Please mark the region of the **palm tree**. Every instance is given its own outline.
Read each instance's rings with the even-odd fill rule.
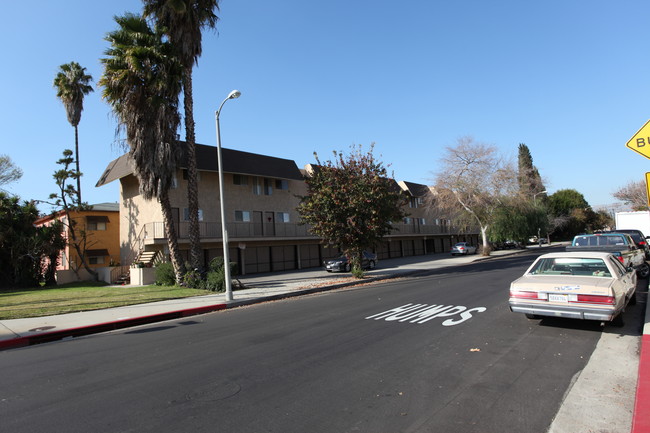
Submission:
[[[145,200],[156,198],[161,204],[172,264],[179,282],[185,270],[178,248],[177,236],[168,195],[179,156],[177,132],[180,121],[178,102],[181,86],[182,68],[169,42],[165,42],[163,34],[158,28],[152,29],[142,17],[128,13],[123,16],[114,17],[120,28],[108,34],[106,39],[112,46],[104,53],[109,57],[101,59],[105,70],[99,82],[103,88],[102,96],[111,106],[118,120],[118,130],[125,130],[129,151],[139,183],[140,192]]]
[[[203,257],[200,244],[200,237],[198,215],[199,208],[196,154],[195,143],[195,125],[193,115],[192,72],[193,67],[202,53],[202,28],[208,28],[215,29],[218,18],[213,11],[219,10],[219,0],[144,0],[144,16],[152,16],[164,28],[183,66],[183,89],[187,151],[188,191],[190,259],[193,268],[203,269]]]
[[[92,80],[92,76],[86,73],[86,68],[81,67],[77,62],[72,62],[62,65],[54,80],[54,86],[57,90],[57,97],[61,99],[65,107],[68,121],[74,127],[75,133],[75,147],[76,169],[77,173],[81,173],[79,163],[78,127],[83,109],[83,102],[84,96],[93,91],[93,87],[89,84]],[[77,179],[77,196],[78,200],[77,205],[81,205],[81,185],[80,176]]]

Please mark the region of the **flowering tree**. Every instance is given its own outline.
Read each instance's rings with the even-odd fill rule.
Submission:
[[[321,162],[314,152],[317,164],[306,179],[308,194],[302,198],[298,210],[304,223],[310,224],[312,233],[322,238],[323,242],[339,248],[350,260],[356,276],[361,276],[361,258],[363,250],[374,248],[393,228],[390,222],[402,220],[406,215],[402,209],[405,200],[394,180],[388,177],[386,167],[372,155],[375,144],[371,144],[369,152],[364,153],[361,146],[351,146],[351,154],[346,156],[341,152],[334,152],[334,161]]]

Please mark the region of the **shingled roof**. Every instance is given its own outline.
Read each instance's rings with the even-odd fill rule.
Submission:
[[[398,182],[402,188],[406,192],[408,192],[411,196],[416,197],[423,197],[429,194],[430,190],[428,186],[411,182],[403,181]]]
[[[265,177],[292,180],[302,180],[303,176],[294,161],[280,158],[230,149],[222,148],[223,166],[224,172],[229,173]],[[95,186],[101,186],[134,173],[127,153],[110,162]],[[218,171],[217,147],[197,144],[196,149],[197,168],[201,171]],[[178,168],[187,168],[185,153],[183,154]]]

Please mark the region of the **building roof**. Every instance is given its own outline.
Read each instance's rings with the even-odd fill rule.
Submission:
[[[423,197],[427,195],[431,192],[429,187],[425,185],[411,182],[404,181],[400,181],[399,184],[402,189],[409,194],[414,197]]]
[[[222,148],[223,164],[224,172],[238,174],[292,180],[302,180],[303,176],[294,161],[280,158],[230,149]],[[110,162],[95,186],[99,187],[134,173],[131,164],[129,156],[125,154]],[[197,144],[196,149],[197,168],[201,171],[218,171],[217,147]],[[179,168],[187,168],[186,155],[182,154]]]

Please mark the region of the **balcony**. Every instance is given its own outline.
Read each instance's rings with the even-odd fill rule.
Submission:
[[[234,222],[226,224],[230,240],[262,238],[319,239],[309,232],[309,226],[295,223],[263,223],[241,222]],[[453,229],[447,226],[403,224],[393,224],[394,230],[389,236],[420,235],[438,235],[454,233]],[[164,223],[160,222],[145,223],[144,237],[146,244],[166,239]],[[205,239],[221,240],[221,222],[199,222],[200,238]],[[176,223],[177,236],[179,240],[189,239],[189,222]]]

